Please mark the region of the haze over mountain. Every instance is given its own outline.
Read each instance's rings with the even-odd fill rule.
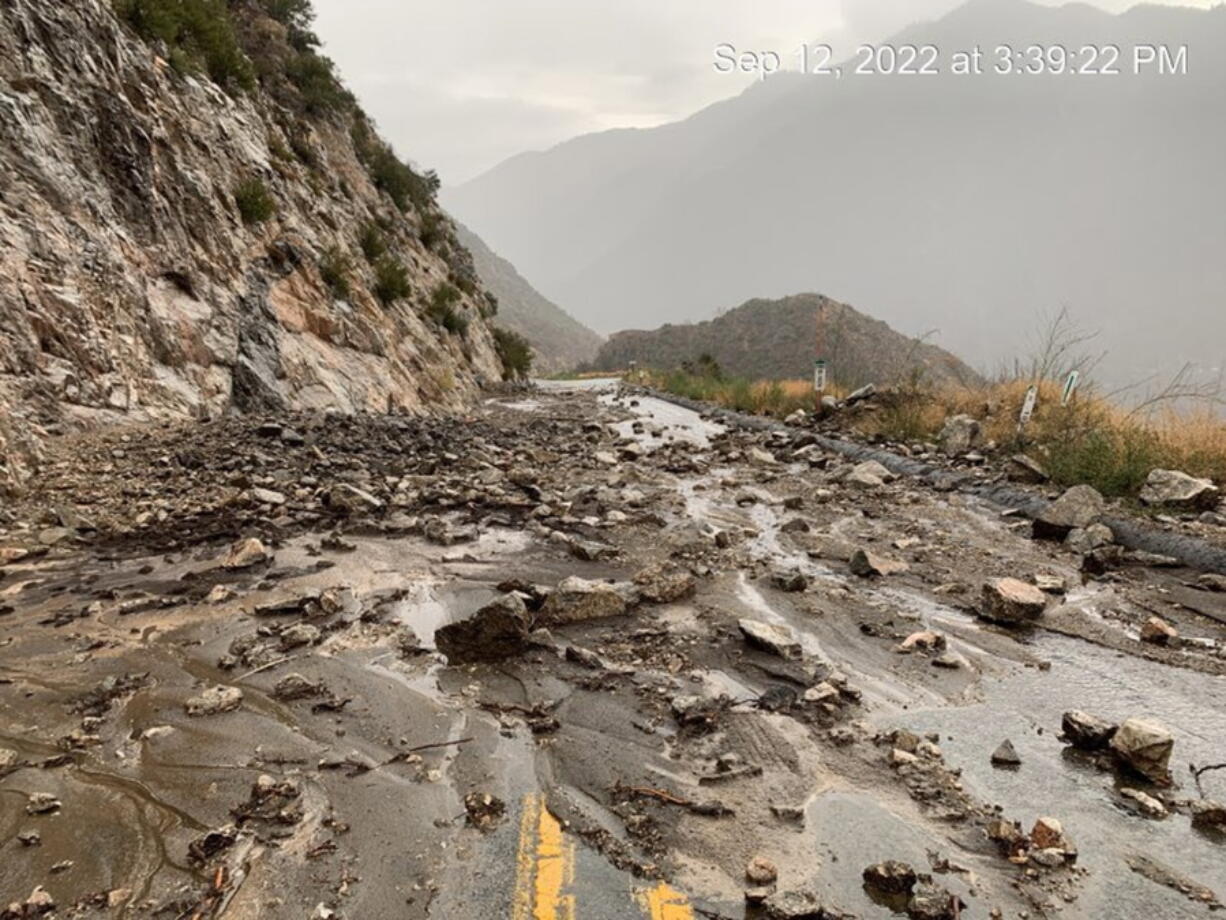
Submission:
[[[648,130],[620,130],[580,137],[545,152],[519,155],[470,183],[443,193],[448,207],[579,320],[601,331],[702,319],[733,302],[818,288],[912,334],[939,328],[941,343],[986,369],[1018,353],[1039,312],[1067,306],[1084,326],[1103,329],[1104,376],[1117,382],[1177,369],[1185,361],[1217,365],[1226,339],[1226,185],[1220,180],[1226,121],[1226,6],[1208,10],[1143,6],[1115,16],[1081,4],[1051,9],[1017,0],[973,0],[937,22],[912,26],[892,40],[941,48],[942,76],[825,77],[780,75],[678,123]],[[1021,50],[1028,44],[1120,45],[1119,76],[991,74],[992,48],[1006,42]],[[1187,75],[1132,75],[1131,48],[1142,43],[1189,46]],[[982,45],[989,73],[959,77],[948,72],[951,53]]]
[[[868,383],[897,384],[919,378],[934,384],[974,385],[982,382],[976,372],[951,353],[922,340],[907,337],[848,306],[815,294],[803,294],[772,301],[754,299],[709,321],[693,324],[670,324],[651,331],[624,331],[609,337],[593,363],[597,370],[621,370],[636,362],[643,367],[674,369],[709,355],[724,372],[751,379],[808,378],[813,373],[814,343],[819,315],[823,357],[830,361],[833,378],[844,387],[858,387]]]
[[[570,370],[593,358],[603,342],[601,336],[584,326],[555,304],[545,298],[506,260],[497,255],[476,235],[460,224],[457,228],[457,239],[471,254],[477,274],[484,286],[497,297],[499,323],[526,338],[532,345],[534,354],[533,369],[535,373],[551,373]]]

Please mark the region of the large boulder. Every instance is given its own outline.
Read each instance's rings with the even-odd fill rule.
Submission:
[[[1117,731],[1118,726],[1084,712],[1075,710],[1064,713],[1062,719],[1062,740],[1078,749],[1086,751],[1098,751],[1106,748]]]
[[[1140,500],[1147,505],[1164,506],[1189,510],[1207,510],[1216,506],[1220,497],[1220,491],[1211,480],[1193,477],[1185,473],[1173,470],[1155,469],[1149,475],[1140,493]]]
[[[575,576],[571,576],[561,581],[544,602],[541,611],[541,618],[546,624],[556,625],[622,615],[629,608],[626,588],[604,582],[592,581]]]
[[[1098,491],[1087,485],[1079,485],[1069,489],[1037,516],[1034,522],[1034,537],[1042,539],[1064,540],[1074,528],[1087,528],[1098,521],[1105,511],[1105,501]]]
[[[947,455],[952,456],[963,454],[979,446],[982,439],[982,427],[979,421],[968,415],[955,415],[947,419],[939,435],[938,440],[942,449]]]
[[[1046,609],[1049,598],[1036,586],[1013,578],[999,578],[990,580],[983,585],[980,613],[986,619],[1008,624],[1032,622],[1040,618]]]
[[[1138,773],[1155,783],[1165,783],[1169,781],[1169,763],[1175,741],[1169,730],[1156,721],[1138,718],[1133,718],[1125,721],[1115,733],[1110,742],[1110,748],[1121,762]]]
[[[866,490],[871,490],[880,488],[895,478],[893,474],[883,465],[879,461],[872,460],[859,463],[849,471],[844,478],[844,482],[851,487]]]
[[[450,664],[498,660],[521,654],[529,646],[528,637],[531,627],[531,618],[523,599],[517,594],[509,593],[486,605],[464,620],[441,627],[435,632],[435,644],[439,651],[446,656]]]

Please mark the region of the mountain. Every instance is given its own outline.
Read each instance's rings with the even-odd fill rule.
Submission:
[[[580,323],[555,304],[544,297],[506,260],[497,255],[475,234],[460,224],[457,228],[457,240],[471,253],[477,274],[485,287],[498,299],[498,323],[528,339],[534,351],[533,371],[539,373],[553,373],[567,371],[592,360],[603,341],[602,337]]]
[[[1226,10],[1143,5],[1115,16],[1081,3],[1055,8],[1014,0],[974,0],[939,20],[915,25],[891,40],[940,48],[940,76],[778,76],[680,122],[646,130],[618,130],[577,138],[548,151],[521,155],[443,196],[452,211],[579,319],[600,331],[703,319],[720,304],[817,288],[850,303],[873,303],[875,315],[908,333],[938,328],[949,347],[989,367],[1024,350],[1037,313],[1067,307],[1082,326],[1103,329],[1104,373],[1119,382],[1177,368],[1185,359],[1214,366],[1224,357],[1226,336],[1226,188],[1219,164],[1226,145]],[[994,73],[994,48],[1007,41],[1020,51],[1031,44],[1120,46],[1119,75],[1081,75],[1094,51],[1078,56],[1076,71],[1059,74]],[[1179,76],[1130,73],[1134,45],[1188,46],[1188,72]],[[953,52],[982,46],[986,74],[950,74]],[[1111,52],[1097,52],[1099,70]]]
[[[7,481],[44,434],[84,424],[290,408],[417,412],[464,405],[484,382],[502,379],[504,368],[490,321],[491,305],[449,219],[435,203],[436,178],[408,167],[383,142],[316,47],[308,3],[277,0],[81,0],[72,3],[8,0],[0,6],[0,461]]]
[[[971,385],[982,381],[977,373],[952,354],[925,341],[910,338],[846,305],[816,294],[800,294],[777,300],[753,299],[708,321],[693,324],[665,325],[653,331],[625,331],[612,335],[601,349],[594,363],[595,370],[621,370],[634,362],[643,367],[674,369],[707,355],[714,359],[723,371],[752,380],[811,378],[820,327],[821,352],[831,364],[831,373],[841,385],[856,387],[867,383],[886,384],[905,382],[919,372],[928,383]]]

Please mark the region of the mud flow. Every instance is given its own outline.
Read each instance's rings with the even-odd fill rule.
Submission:
[[[57,447],[33,494],[5,512],[0,574],[0,917],[317,918],[509,918],[513,920],[745,918],[1200,918],[1219,908],[1226,881],[1226,755],[1226,595],[1200,573],[1137,553],[1092,566],[1064,543],[1034,539],[1029,522],[979,498],[876,471],[822,450],[807,427],[761,432],[723,425],[661,400],[598,380],[487,400],[467,418],[417,420],[303,415],[133,429],[82,437]]]

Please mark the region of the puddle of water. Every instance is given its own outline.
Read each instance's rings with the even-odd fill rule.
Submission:
[[[1115,722],[1131,716],[1153,717],[1167,726],[1177,738],[1172,766],[1181,796],[1196,795],[1185,765],[1218,762],[1226,745],[1226,681],[1111,652],[1065,637],[1044,634],[1035,639],[1035,651],[1053,664],[1049,673],[1029,668],[1013,668],[1008,677],[985,681],[985,702],[973,705],[912,710],[888,721],[920,732],[939,731],[948,764],[962,768],[969,793],[1003,806],[1007,815],[1028,824],[1044,813],[1059,818],[1081,851],[1081,862],[1093,871],[1079,906],[1086,916],[1200,917],[1205,909],[1130,872],[1123,860],[1130,851],[1151,854],[1222,894],[1226,891],[1226,847],[1192,831],[1187,817],[1175,815],[1158,822],[1126,814],[1117,807],[1112,790],[1116,778],[1070,756],[1058,739],[1062,712],[1079,708]],[[1024,762],[1017,771],[1001,771],[990,765],[990,752],[1007,737],[1014,743]],[[1206,791],[1221,799],[1226,793],[1225,781]]]
[[[702,448],[709,448],[711,439],[726,430],[724,426],[703,419],[697,412],[653,397],[637,397],[638,405],[632,406],[618,401],[615,394],[606,394],[599,398],[604,405],[626,408],[638,415],[644,421],[661,429],[661,437],[657,438],[647,431],[640,433],[634,432],[634,421],[618,422],[615,429],[624,437],[633,439],[649,447],[667,441],[681,441]]]

